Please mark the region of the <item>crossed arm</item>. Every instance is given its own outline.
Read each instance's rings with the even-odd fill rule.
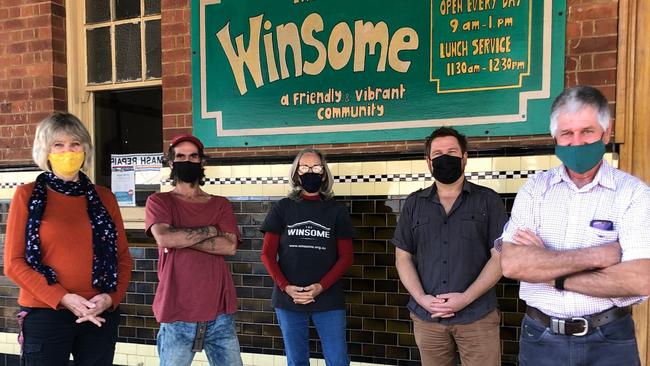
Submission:
[[[161,223],[156,223],[151,226],[151,232],[159,246],[163,248],[188,248],[204,252],[209,254],[230,256],[236,254],[237,242],[237,238],[235,234],[220,231],[215,226],[208,226],[193,228],[177,228],[167,224]]]
[[[566,277],[564,289],[586,295],[600,297],[650,296],[650,259],[640,259],[621,262],[621,248],[618,242],[610,243],[595,247],[561,251],[548,250],[541,239],[529,230],[518,230],[513,237],[513,242],[504,242],[501,255],[501,264],[504,276],[532,283],[548,283],[552,285],[555,279],[562,276]]]

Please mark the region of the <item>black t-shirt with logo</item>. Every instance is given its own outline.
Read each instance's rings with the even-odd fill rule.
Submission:
[[[353,238],[354,232],[349,214],[344,206],[332,199],[326,200],[305,200],[295,201],[288,198],[284,198],[275,204],[266,218],[261,228],[264,232],[272,232],[280,235],[278,254],[278,260],[279,266],[290,285],[305,286],[319,282],[338,260],[337,239],[342,238]],[[314,303],[306,305],[295,304],[290,296],[275,286],[272,297],[272,306],[293,311],[323,311],[339,309],[344,309],[344,297],[340,280],[319,295]]]

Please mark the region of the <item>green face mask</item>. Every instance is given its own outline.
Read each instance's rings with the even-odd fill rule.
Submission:
[[[590,144],[570,146],[564,146],[556,145],[555,150],[556,155],[568,169],[577,173],[581,174],[591,169],[601,161],[606,149],[603,140],[599,140]]]

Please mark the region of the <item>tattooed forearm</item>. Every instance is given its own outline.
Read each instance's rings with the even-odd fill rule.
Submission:
[[[215,226],[210,226],[191,228],[182,228],[159,224],[155,224],[151,230],[159,246],[166,248],[185,248],[196,244],[206,239],[214,237],[219,234],[219,230]]]
[[[219,236],[212,237],[204,240],[190,247],[190,248],[207,253],[211,254],[220,255],[234,255],[236,251],[237,240],[234,234],[219,232]]]
[[[218,234],[218,230],[216,230],[212,227],[185,228],[178,228],[170,226],[168,230],[171,233],[185,233],[188,240],[193,241],[199,241],[204,239],[208,237],[214,236]]]

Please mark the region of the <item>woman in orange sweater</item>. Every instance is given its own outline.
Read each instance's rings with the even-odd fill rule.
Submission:
[[[67,365],[71,353],[77,365],[112,365],[120,317],[117,307],[124,296],[130,279],[132,263],[118,205],[111,191],[103,187],[93,185],[80,168],[90,165],[92,149],[90,135],[81,122],[72,114],[54,113],[43,120],[37,129],[33,149],[34,162],[44,171],[35,181],[17,188],[10,206],[5,241],[4,263],[5,275],[21,287],[18,302],[22,308],[18,318],[22,320],[22,359],[25,365]]]

